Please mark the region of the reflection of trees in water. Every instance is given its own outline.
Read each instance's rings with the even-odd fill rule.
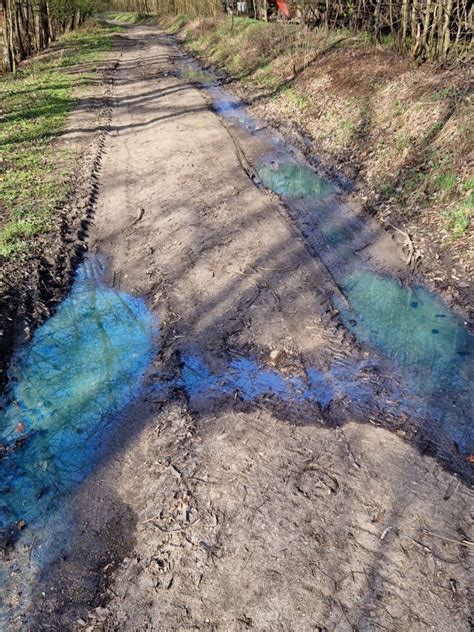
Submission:
[[[70,295],[62,304],[55,315],[37,331],[32,342],[11,370],[11,402],[0,414],[0,428],[6,453],[0,463],[2,490],[0,501],[0,527],[20,519],[31,520],[44,511],[59,493],[83,479],[90,470],[104,442],[104,437],[115,416],[135,395],[140,378],[150,361],[153,348],[154,321],[142,301],[112,290],[101,284],[99,270],[93,263],[81,267]]]
[[[379,348],[398,366],[410,390],[418,395],[419,411],[441,423],[454,440],[468,449],[471,442],[469,420],[473,394],[470,377],[471,355],[473,347],[472,339],[458,318],[450,312],[438,297],[422,288],[402,288],[395,279],[380,276],[367,270],[357,270],[343,279],[343,287],[354,314],[345,314],[346,323],[353,315],[358,322],[354,329],[358,338]]]
[[[32,520],[50,507],[57,495],[83,479],[92,467],[115,415],[130,401],[151,358],[154,322],[142,301],[112,290],[101,284],[98,268],[90,266],[81,268],[71,293],[51,319],[37,331],[33,340],[12,369],[10,404],[0,412],[0,423],[3,457],[0,461],[0,528],[20,519]],[[461,355],[470,341],[465,331],[437,298],[423,291],[410,292],[392,280],[364,271],[346,278],[345,291],[357,318],[357,336],[380,348],[403,368],[409,388],[387,396],[397,403],[389,406],[382,402],[377,378],[373,385],[364,374],[365,366],[335,366],[325,374],[309,369],[305,380],[298,376],[288,377],[245,359],[231,363],[221,376],[212,374],[198,358],[185,361],[182,378],[178,385],[206,397],[239,391],[244,400],[272,394],[287,402],[316,401],[325,406],[332,398],[347,399],[353,408],[369,415],[375,404],[388,412],[404,409],[436,419],[445,425],[446,432],[462,445],[470,442],[467,424],[469,409],[468,356]]]

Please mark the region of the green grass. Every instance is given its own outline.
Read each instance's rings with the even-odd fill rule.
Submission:
[[[255,75],[255,79],[259,85],[263,88],[273,89],[277,87],[282,83],[282,79],[275,73],[270,63],[262,65],[257,71]]]
[[[450,99],[454,96],[455,92],[452,88],[448,87],[446,87],[432,93],[430,97],[430,99],[434,102],[439,102],[448,99]]]
[[[172,21],[169,25],[167,29],[169,33],[174,34],[178,33],[192,18],[186,15],[177,15]]]
[[[380,43],[385,47],[390,48],[394,48],[396,43],[395,35],[391,34],[382,34],[380,37]]]
[[[293,105],[302,112],[307,109],[310,103],[308,98],[304,95],[299,93],[292,87],[287,87],[282,91],[283,96]]]
[[[411,141],[410,136],[405,132],[403,131],[398,133],[395,139],[395,146],[398,153],[403,153],[410,145]]]
[[[250,76],[279,58],[287,43],[286,39],[282,38],[279,26],[273,23],[269,23],[245,17],[226,17],[204,25],[194,24],[192,19],[186,16],[178,16],[166,25],[168,32],[175,34],[181,31],[186,45],[196,54],[223,68],[235,78],[242,78]],[[295,37],[296,30],[294,25],[287,25],[286,34],[290,39]],[[274,78],[270,76],[271,70],[267,70],[269,85],[274,84]],[[262,73],[262,85],[265,85],[265,74]]]
[[[107,19],[117,21],[126,24],[155,24],[157,21],[157,16],[152,14],[143,13],[125,12],[109,12],[103,15]]]
[[[448,192],[454,188],[456,184],[456,176],[452,173],[448,172],[446,173],[442,173],[437,177],[436,182],[437,186],[441,191]]]
[[[444,214],[445,225],[452,238],[457,239],[464,236],[471,223],[474,212],[474,193],[471,193],[465,203],[460,206],[447,211]]]
[[[112,46],[112,36],[118,27],[105,27],[94,23],[79,31],[64,36],[52,47],[51,54],[32,61],[15,75],[5,75],[0,80],[0,208],[4,221],[0,228],[0,256],[10,256],[26,250],[34,237],[50,230],[54,222],[55,211],[71,188],[74,157],[64,148],[58,148],[56,139],[66,127],[68,116],[74,106],[74,89],[88,84],[94,79],[96,64]],[[77,74],[65,71],[78,64],[83,64]]]

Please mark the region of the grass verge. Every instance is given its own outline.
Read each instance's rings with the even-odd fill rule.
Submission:
[[[0,256],[9,257],[26,250],[35,237],[50,230],[54,221],[55,211],[72,188],[73,157],[68,149],[58,145],[57,140],[66,127],[68,116],[74,106],[74,90],[92,83],[96,75],[96,64],[111,50],[113,34],[121,27],[104,25],[91,20],[84,28],[64,36],[49,49],[26,64],[15,75],[9,74],[0,78],[0,207],[1,214],[0,233]]]

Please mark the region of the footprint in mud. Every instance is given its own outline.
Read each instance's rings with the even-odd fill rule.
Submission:
[[[313,500],[325,496],[338,494],[339,488],[339,483],[336,477],[327,473],[313,464],[308,464],[303,469],[295,478],[295,487],[297,491],[307,498]]]

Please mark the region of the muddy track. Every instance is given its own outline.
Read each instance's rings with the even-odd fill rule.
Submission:
[[[104,261],[110,287],[144,298],[159,322],[158,352],[147,375],[141,398],[129,407],[120,426],[102,440],[109,446],[101,464],[64,504],[65,524],[57,520],[46,531],[26,538],[7,561],[9,573],[24,564],[13,595],[15,616],[10,629],[59,630],[320,630],[469,630],[470,472],[451,441],[399,410],[389,397],[400,386],[381,360],[371,364],[369,353],[343,326],[333,298],[340,292],[328,265],[287,207],[256,184],[253,161],[260,148],[236,127],[223,125],[200,89],[180,75],[181,52],[173,39],[153,27],[129,27],[120,40],[110,102],[112,109],[88,206],[95,210],[89,250]],[[380,232],[381,246],[368,249],[391,270],[404,263],[396,246]],[[318,380],[329,373],[336,393],[328,399],[300,396],[304,392],[324,394]],[[277,397],[267,382],[298,384],[294,397]],[[46,553],[36,553],[42,537]]]

